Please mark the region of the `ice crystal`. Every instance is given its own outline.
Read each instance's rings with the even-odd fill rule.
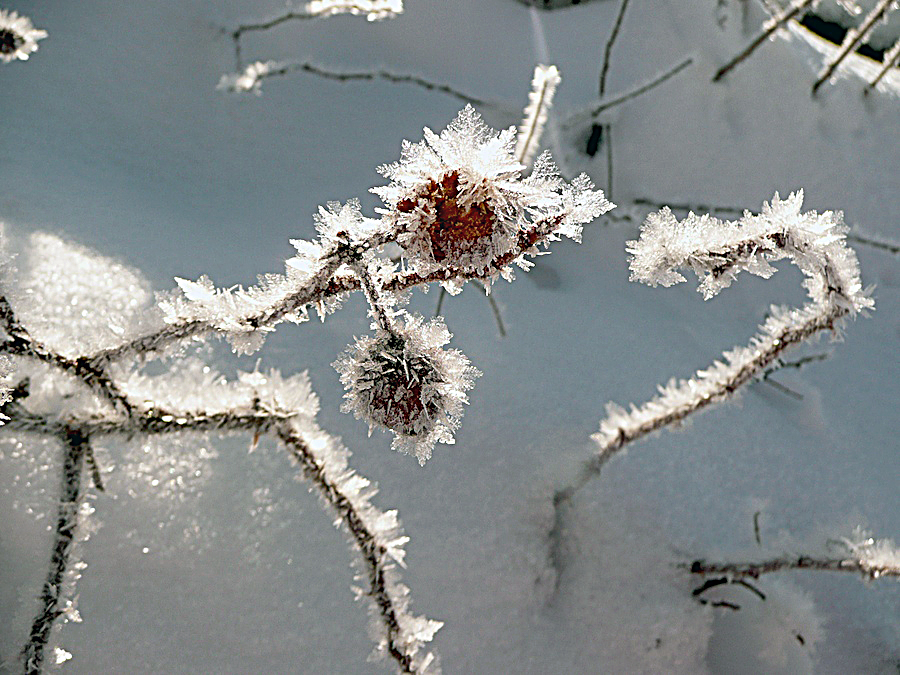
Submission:
[[[499,133],[487,127],[474,109],[467,105],[439,136],[426,127],[423,141],[417,143],[403,142],[400,162],[379,167],[379,172],[391,181],[390,185],[372,188],[387,207],[380,211],[398,232],[396,240],[415,271],[424,274],[445,268],[460,274],[495,278],[512,260],[503,259],[522,245],[520,236],[531,230],[534,236],[524,247],[532,253],[536,243],[545,243],[564,235],[579,241],[582,225],[614,207],[583,173],[568,185],[559,177],[558,170],[546,153],[539,157],[530,176],[522,178],[521,173],[526,167],[516,159],[516,130],[512,127]],[[455,291],[456,285],[449,282],[446,287]],[[518,263],[523,256],[513,256]]]
[[[46,31],[34,28],[30,18],[18,15],[15,11],[4,10],[0,9],[0,62],[9,63],[14,60],[27,60],[31,54],[38,49],[37,41],[48,36]]]
[[[403,325],[397,325],[393,333],[378,327],[375,335],[358,338],[334,364],[347,391],[342,409],[369,424],[370,430],[377,427],[391,430],[394,434],[393,449],[408,454],[414,454],[422,466],[429,459],[436,442],[453,443],[453,433],[458,427],[467,398],[465,392],[473,386],[474,380],[480,373],[459,350],[442,348],[452,337],[439,317],[426,323],[422,317],[405,314]]]

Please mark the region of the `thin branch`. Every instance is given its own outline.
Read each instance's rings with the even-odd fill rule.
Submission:
[[[275,426],[274,434],[283,442],[300,466],[306,478],[312,482],[332,508],[337,512],[361,555],[367,574],[369,589],[368,593],[387,632],[387,651],[396,662],[401,672],[406,673],[424,672],[430,663],[416,664],[410,649],[402,638],[400,615],[405,613],[402,601],[389,586],[388,571],[393,565],[389,552],[384,546],[379,544],[376,536],[366,525],[353,503],[326,474],[326,469],[313,454],[308,446],[288,423]]]
[[[443,93],[464,102],[481,107],[498,107],[496,103],[492,103],[467,94],[448,85],[434,82],[419,76],[407,74],[399,74],[382,69],[375,71],[360,71],[352,72],[332,70],[309,62],[283,64],[269,69],[265,72],[256,76],[259,81],[274,76],[280,76],[296,72],[302,72],[318,76],[327,79],[341,82],[365,80],[367,81],[382,80],[401,84],[406,83],[415,85],[427,90]]]
[[[44,652],[48,642],[53,624],[64,612],[59,609],[60,598],[65,585],[65,576],[77,530],[81,495],[81,475],[86,449],[89,445],[89,438],[72,429],[67,429],[64,434],[64,457],[62,469],[61,492],[49,571],[40,598],[40,608],[32,624],[29,639],[21,652],[25,675],[39,675],[42,671]]]
[[[857,243],[887,251],[894,254],[900,254],[900,245],[888,242],[880,241],[867,237],[862,236],[857,234],[849,233],[846,238]]]
[[[726,213],[739,216],[743,214],[746,210],[737,207],[727,206],[720,206],[701,204],[691,204],[662,202],[645,198],[635,198],[632,202],[636,205],[650,207],[655,210],[667,207],[674,211],[693,212]]]
[[[591,110],[588,116],[592,119],[596,119],[603,112],[638,97],[662,84],[689,66],[693,63],[693,57],[688,57],[677,65],[646,83],[639,86],[632,90],[606,101],[601,102]],[[583,117],[583,113],[576,113],[567,122],[566,127],[571,126],[571,119]]]
[[[613,149],[611,127],[610,125],[605,125],[604,129],[604,133],[606,140],[607,177],[607,197],[612,200],[613,196]]]
[[[719,81],[734,68],[746,59],[762,44],[780,28],[812,4],[813,0],[795,0],[792,4],[763,24],[763,29],[750,44],[730,61],[719,69],[713,78],[713,82]]]
[[[876,22],[893,9],[896,0],[881,0],[872,9],[858,28],[851,29],[847,34],[840,49],[823,70],[814,84],[812,90],[813,95],[817,94],[818,89],[828,80],[839,66],[858,44],[870,34]]]
[[[284,76],[297,72],[301,72],[340,82],[365,80],[369,81],[382,80],[399,84],[413,84],[426,90],[443,93],[474,106],[494,108],[500,110],[508,110],[505,106],[495,102],[480,99],[445,84],[437,83],[420,76],[396,73],[383,69],[375,71],[359,71],[353,72],[334,70],[308,62],[296,62],[258,61],[245,66],[239,66],[236,73],[223,75],[217,85],[217,89],[239,92],[260,92],[261,81],[274,77]]]
[[[489,293],[484,283],[478,280],[472,282],[485,293],[485,296],[491,308],[500,336],[504,338],[508,335],[502,318],[502,313],[492,294]],[[446,296],[448,295],[446,289],[442,286],[439,293],[438,300],[434,313],[435,316],[439,316]]]
[[[605,45],[603,61],[601,69],[599,84],[599,98],[603,98],[605,91],[606,79],[609,67],[612,50],[619,33],[622,24],[629,0],[621,0],[618,13],[611,33]]]
[[[711,575],[726,575],[727,578],[740,579],[747,577],[756,579],[765,574],[786,570],[816,570],[850,572],[859,574],[867,579],[877,579],[886,577],[900,578],[900,569],[895,566],[874,566],[855,558],[817,558],[801,555],[794,557],[785,557],[756,562],[708,562],[703,559],[679,565],[681,569],[689,570],[693,574],[706,576]]]
[[[598,453],[583,465],[574,483],[556,493],[553,501],[557,507],[568,500],[594,476],[598,475],[603,465],[633,442],[664,428],[678,425],[695,413],[731,398],[741,387],[761,376],[788,349],[822,332],[835,330],[842,320],[874,305],[862,287],[856,255],[845,245],[839,216],[833,212],[801,214],[802,194],[795,194],[784,200],[775,199],[757,216],[747,213],[740,223],[724,223],[713,218],[690,216],[680,224],[668,208],[647,217],[639,240],[630,242],[632,279],[667,286],[686,279],[675,270],[690,268],[702,279],[700,289],[707,299],[728,285],[741,268],[767,277],[773,270],[767,261],[789,258],[810,278],[805,284],[812,301],[794,311],[783,308],[768,319],[747,346],[727,351],[724,358],[687,380],[671,381],[652,400],[627,410],[611,403],[597,433],[593,437],[598,444]]]
[[[291,21],[319,19],[339,13],[366,14],[370,20],[394,16],[398,9],[389,2],[384,3],[381,7],[375,2],[364,3],[347,2],[342,5],[323,6],[317,11],[312,10],[313,3],[308,3],[305,11],[290,10],[283,14],[266,21],[240,25],[230,34],[234,43],[236,60],[238,70],[242,69],[241,54],[241,38],[244,33],[251,32],[265,31]],[[402,11],[402,2],[400,2],[400,11]]]
[[[871,82],[865,88],[864,92],[867,96],[890,71],[894,67],[900,63],[900,37],[897,41],[888,51],[884,52],[882,68]]]

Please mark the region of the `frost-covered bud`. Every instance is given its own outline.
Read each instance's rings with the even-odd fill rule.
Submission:
[[[386,206],[381,212],[397,231],[397,241],[413,269],[422,274],[448,268],[462,276],[494,276],[512,260],[503,257],[516,250],[524,253],[519,235],[540,224],[539,232],[525,245],[526,250],[564,234],[576,240],[580,237],[581,226],[613,207],[584,175],[567,184],[559,177],[558,170],[546,153],[537,159],[532,174],[523,179],[521,173],[526,167],[515,158],[516,131],[514,127],[498,133],[487,127],[472,106],[466,106],[452,123],[438,136],[428,128],[424,129],[425,140],[415,144],[405,141],[400,162],[380,167],[378,171],[392,182],[386,186],[372,188]]]
[[[466,392],[480,373],[459,350],[443,348],[451,336],[441,319],[435,318],[426,323],[422,317],[403,314],[403,326],[398,323],[391,332],[378,328],[374,336],[360,337],[333,363],[347,392],[341,411],[350,412],[369,424],[370,430],[379,427],[393,431],[395,437],[392,447],[398,451],[415,455],[422,466],[429,459],[435,442],[454,443],[452,432],[458,428],[464,405],[467,401]]]
[[[36,29],[28,17],[20,16],[14,11],[0,10],[0,61],[7,63],[17,59],[22,60],[27,60],[31,54],[38,49],[37,40],[46,38],[48,34],[45,30]]]

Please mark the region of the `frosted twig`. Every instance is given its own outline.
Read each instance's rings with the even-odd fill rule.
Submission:
[[[347,467],[346,452],[332,438],[308,422],[297,424],[298,411],[267,408],[254,401],[244,408],[205,413],[156,409],[138,412],[133,404],[127,417],[89,417],[62,422],[50,416],[32,414],[17,402],[9,403],[2,409],[10,417],[8,429],[65,437],[70,443],[64,470],[64,481],[53,560],[43,596],[44,607],[36,619],[31,638],[23,653],[27,663],[37,663],[36,669],[25,672],[40,672],[40,654],[46,644],[52,622],[58,617],[59,581],[66,568],[68,553],[74,531],[81,469],[89,437],[176,434],[195,432],[244,432],[265,433],[282,442],[327,503],[337,512],[361,555],[370,585],[369,596],[384,627],[385,650],[404,673],[427,673],[434,657],[430,654],[419,654],[420,647],[440,628],[441,623],[410,615],[408,589],[399,582],[395,564],[403,564],[403,546],[408,538],[400,531],[395,511],[381,512],[368,502],[375,490],[366,488],[370,482]]]
[[[881,69],[870,83],[868,83],[864,91],[865,94],[869,94],[887,74],[894,67],[900,63],[900,38],[889,50],[884,53],[883,60],[883,64]]]
[[[64,612],[59,609],[60,596],[65,586],[64,580],[77,530],[81,497],[81,476],[86,450],[89,446],[89,438],[74,429],[68,428],[58,435],[63,439],[64,456],[62,469],[61,492],[49,571],[40,598],[40,608],[32,624],[28,641],[21,652],[25,675],[39,675],[42,671],[45,648],[48,642],[53,624]]]
[[[605,93],[606,78],[607,76],[612,50],[619,33],[622,24],[629,0],[621,0],[619,8],[612,31],[606,43],[604,53],[599,82],[599,98],[602,99]]]
[[[731,397],[737,390],[778,359],[785,350],[825,330],[835,330],[842,319],[874,306],[872,300],[862,288],[856,256],[844,243],[846,231],[841,222],[841,215],[830,212],[801,214],[802,191],[780,201],[777,195],[758,217],[747,212],[739,223],[723,222],[708,216],[698,217],[691,214],[680,224],[667,208],[648,217],[639,240],[630,243],[632,279],[667,286],[686,280],[676,269],[689,268],[702,278],[700,289],[707,299],[729,285],[741,269],[768,278],[774,271],[767,261],[789,258],[808,276],[804,284],[812,300],[801,309],[776,308],[747,347],[739,347],[723,354],[727,363],[717,362],[688,380],[670,381],[652,401],[627,411],[611,403],[599,433],[593,436],[599,446],[596,469],[632,441],[677,422],[696,412]]]
[[[823,69],[813,86],[812,93],[816,93],[822,84],[826,82],[849,54],[854,50],[856,46],[870,34],[876,22],[896,7],[896,0],[879,0],[877,4],[873,7],[863,20],[860,26],[850,29],[846,35],[840,49]]]
[[[268,328],[283,320],[285,316],[297,313],[305,306],[320,303],[330,298],[360,289],[359,278],[354,274],[334,274],[343,259],[331,259],[317,276],[264,308],[239,318],[240,322],[254,329]],[[481,272],[466,272],[450,268],[442,268],[426,274],[410,271],[396,273],[383,284],[383,289],[393,293],[429,283],[456,280],[483,280],[497,274],[520,257],[537,253],[536,245],[543,241],[561,223],[561,218],[551,217],[541,221],[519,234],[512,250],[495,258]],[[100,369],[123,359],[160,351],[169,345],[185,339],[221,331],[213,321],[187,320],[172,324],[154,332],[138,337],[113,348],[105,349],[83,358],[87,366]],[[0,344],[1,353],[4,345]]]
[[[612,456],[625,449],[629,444],[656,431],[677,424],[697,412],[733,397],[741,387],[757,378],[788,349],[824,331],[836,331],[843,320],[875,306],[862,286],[855,252],[844,244],[846,231],[840,213],[800,213],[802,191],[782,201],[776,196],[757,216],[747,212],[739,222],[724,222],[706,215],[699,217],[691,213],[680,223],[667,207],[647,217],[639,240],[630,242],[632,279],[665,287],[686,280],[677,269],[690,268],[702,279],[699,289],[707,299],[729,285],[741,269],[767,278],[775,271],[768,262],[789,257],[807,277],[804,283],[812,301],[798,309],[772,307],[772,313],[747,347],[737,347],[724,353],[724,361],[717,361],[688,380],[671,380],[654,399],[628,410],[610,402],[598,433],[592,435],[598,446],[598,453],[584,465],[574,483],[556,493],[554,503],[558,507],[595,476]]]
[[[529,95],[529,102],[524,111],[524,118],[519,128],[515,153],[520,163],[529,166],[538,149],[545,124],[547,120],[556,88],[560,82],[559,70],[554,66],[537,65],[535,69],[532,84],[532,89]]]
[[[365,14],[370,22],[392,17],[403,12],[402,0],[312,0],[305,5],[304,11],[290,10],[283,14],[269,20],[238,26],[231,34],[234,43],[237,69],[242,70],[241,51],[241,38],[244,33],[268,30],[284,23],[300,20],[318,19],[341,13],[360,14]]]
[[[814,0],[795,0],[790,5],[763,24],[763,29],[750,44],[730,61],[719,69],[713,78],[713,82],[719,81],[734,68],[746,59],[764,42],[782,26],[812,4]]]
[[[238,73],[223,76],[217,88],[235,91],[258,91],[260,82],[268,78],[287,75],[298,71],[338,82],[382,80],[399,84],[412,84],[427,90],[446,94],[461,101],[482,107],[499,107],[498,104],[476,98],[445,84],[437,83],[416,75],[400,74],[382,69],[374,71],[338,71],[308,62],[278,62],[270,61],[253,63],[243,68],[239,68]]]

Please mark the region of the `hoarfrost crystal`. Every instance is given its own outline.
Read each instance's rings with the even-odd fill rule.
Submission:
[[[474,380],[480,373],[459,350],[442,348],[451,337],[441,319],[435,318],[426,323],[422,317],[403,314],[404,325],[397,324],[393,333],[378,327],[374,336],[359,337],[334,364],[347,391],[342,409],[367,422],[371,428],[379,427],[391,430],[396,435],[391,448],[404,453],[415,455],[422,466],[429,459],[436,442],[453,443],[453,433],[458,427],[467,398],[465,392],[473,386]]]

